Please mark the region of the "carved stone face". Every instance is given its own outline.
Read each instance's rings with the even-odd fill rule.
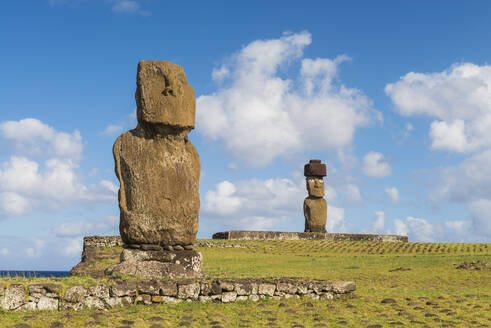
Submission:
[[[324,197],[324,182],[323,178],[313,177],[307,177],[306,182],[308,192],[309,196],[316,197]]]
[[[182,67],[172,63],[163,61],[140,61],[137,74],[137,89],[135,95],[137,106],[137,117],[139,122],[168,125],[173,127],[190,129],[194,128],[195,122],[195,96],[193,88],[189,85]]]

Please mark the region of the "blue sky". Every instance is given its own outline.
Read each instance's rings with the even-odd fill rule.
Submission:
[[[258,1],[172,2],[153,0],[28,0],[3,2],[0,6],[0,31],[2,74],[0,85],[0,270],[68,270],[79,261],[83,235],[118,234],[117,181],[113,171],[112,144],[118,135],[136,126],[134,92],[138,60],[166,60],[182,65],[197,96],[197,127],[189,136],[200,154],[202,169],[200,185],[201,204],[199,238],[209,238],[214,232],[232,229],[260,229],[303,232],[302,202],[307,195],[302,166],[314,157],[327,163],[326,198],[329,206],[327,227],[330,232],[406,233],[412,241],[456,242],[491,242],[491,67],[488,63],[491,57],[491,3],[487,1],[314,1],[302,4],[297,1]]]

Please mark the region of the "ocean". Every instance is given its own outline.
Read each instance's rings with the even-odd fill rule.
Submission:
[[[65,277],[69,276],[69,272],[67,271],[4,271],[0,270],[0,277],[24,277],[28,278],[41,277]]]

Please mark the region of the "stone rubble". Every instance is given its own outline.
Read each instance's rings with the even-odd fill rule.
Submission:
[[[65,291],[60,285],[50,284],[35,284],[31,285],[13,284],[6,287],[0,284],[0,302],[2,309],[14,311],[31,310],[80,310],[84,308],[104,309],[131,304],[144,304],[148,305],[161,303],[172,304],[184,301],[217,302],[226,303],[249,300],[256,301],[266,298],[276,299],[306,296],[315,299],[326,300],[350,295],[355,290],[356,286],[354,282],[313,280],[303,281],[295,279],[273,278],[269,279],[214,279],[159,280],[139,281],[134,280],[124,281],[117,281],[111,286],[101,284],[89,287],[79,286],[68,287]]]

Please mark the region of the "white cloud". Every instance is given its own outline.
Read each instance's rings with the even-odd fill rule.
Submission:
[[[386,217],[384,211],[376,211],[370,227],[366,230],[364,230],[364,232],[369,233],[383,233],[385,228]]]
[[[278,178],[264,180],[254,179],[235,182],[224,181],[216,185],[215,190],[210,190],[205,194],[202,208],[204,217],[211,217],[215,220],[221,220],[221,229],[241,229],[258,230],[275,228],[283,231],[284,225],[296,221],[303,227],[304,222],[303,213],[303,201],[307,194],[304,178],[295,183],[288,179]],[[328,215],[326,227],[331,231],[346,231],[344,209],[329,205],[327,215]],[[335,190],[326,184],[326,193],[335,199]]]
[[[491,200],[487,199],[477,199],[479,200],[474,200],[468,203],[469,208],[472,216],[473,228],[476,234],[485,237],[489,240],[491,239]]]
[[[348,201],[351,202],[358,202],[360,201],[362,197],[359,189],[357,185],[351,184],[349,184],[344,187],[344,191],[348,198]]]
[[[3,212],[13,216],[17,216],[25,214],[29,210],[30,206],[29,201],[17,193],[15,192],[0,192],[0,212]]]
[[[123,117],[122,119],[115,123],[107,125],[105,129],[99,133],[102,135],[112,137],[116,136],[120,134],[125,130],[134,128],[137,124],[136,110],[128,114]]]
[[[216,213],[220,215],[226,215],[235,212],[240,208],[241,204],[241,198],[232,195],[236,192],[236,187],[231,183],[227,181],[223,181],[217,185],[216,191],[208,191],[205,196],[206,203],[204,209],[208,211]]]
[[[11,157],[10,161],[3,163],[0,169],[0,211],[5,215],[15,216],[22,215],[39,207],[56,208],[79,202],[94,202],[115,201],[118,188],[111,181],[103,180],[97,185],[87,186],[81,183],[80,178],[75,172],[77,165],[70,160],[56,159],[47,160],[41,168],[38,163],[23,157]]]
[[[224,181],[216,185],[216,190],[211,190],[206,193],[205,198],[204,210],[222,216],[226,215],[248,213],[244,216],[262,216],[266,213],[277,216],[281,216],[292,210],[297,210],[302,207],[302,203],[307,194],[304,182],[295,184],[292,180],[279,178],[264,180],[255,179],[240,181],[234,184],[228,181]]]
[[[0,248],[0,255],[4,256],[8,256],[10,254],[10,250],[7,248]]]
[[[43,254],[43,249],[44,249],[46,245],[46,241],[42,239],[36,238],[32,240],[33,245],[31,247],[27,247],[25,250],[26,255],[29,257],[38,258],[42,256]]]
[[[119,217],[113,216],[107,216],[96,220],[86,221],[81,221],[62,224],[52,229],[56,236],[60,237],[64,237],[83,236],[95,234],[99,235],[118,230],[119,221]]]
[[[69,256],[73,256],[80,255],[82,252],[83,239],[82,237],[78,237],[76,238],[72,238],[68,239],[66,244],[65,245],[62,250],[62,254]]]
[[[113,3],[112,7],[112,11],[117,13],[134,14],[144,15],[145,16],[150,14],[150,12],[145,10],[142,10],[139,2],[135,0],[108,0],[112,3]]]
[[[9,121],[0,123],[0,136],[12,142],[17,152],[29,155],[42,155],[47,154],[56,157],[70,159],[78,162],[81,158],[83,148],[81,134],[76,130],[71,134],[63,132],[58,132],[48,125],[44,124],[39,120],[31,118],[27,118],[19,121]]]
[[[374,177],[384,177],[390,175],[392,171],[391,167],[388,161],[384,155],[380,153],[372,151],[368,153],[363,157],[363,173],[369,176]]]
[[[326,230],[329,232],[346,232],[347,228],[346,229],[345,215],[344,208],[341,208],[333,206],[328,206],[327,213]]]
[[[449,69],[438,73],[417,73],[411,72],[402,77],[399,81],[387,85],[385,90],[399,112],[403,115],[424,115],[436,118],[430,128],[430,136],[432,140],[431,148],[435,149],[459,152],[473,151],[491,146],[491,65],[485,65],[481,66],[470,63],[453,64]]]
[[[392,188],[387,188],[386,187],[385,192],[389,198],[393,203],[397,203],[398,202],[400,197],[399,196],[399,192],[397,188],[395,187],[390,187]]]
[[[467,202],[479,199],[491,199],[491,149],[474,155],[460,163],[458,166],[445,168],[441,170],[441,179],[438,187],[430,196],[433,201],[437,202],[443,200],[449,200],[459,202]]]
[[[430,136],[432,140],[431,148],[434,149],[462,152],[475,148],[468,139],[468,138],[465,132],[465,122],[458,119],[452,122],[439,121],[435,121],[431,123],[430,132]]]
[[[395,229],[395,233],[398,235],[407,235],[411,241],[418,242],[431,242],[435,241],[435,230],[433,225],[426,220],[422,218],[416,218],[409,216],[405,220],[395,219],[394,218],[393,222]]]
[[[380,113],[374,110],[370,100],[359,90],[346,87],[336,82],[338,66],[348,58],[344,55],[333,59],[320,58],[314,59],[302,58],[304,48],[311,43],[311,34],[303,32],[271,40],[257,40],[250,43],[228,59],[226,63],[214,70],[212,75],[215,80],[223,82],[223,86],[210,95],[201,95],[197,100],[197,128],[200,133],[212,139],[222,139],[227,150],[250,166],[260,167],[269,164],[274,158],[309,149],[323,149],[349,146],[353,138],[355,129],[368,124],[381,117]],[[300,74],[297,79],[284,79],[278,73],[279,68],[298,61],[301,63]]]
[[[100,133],[103,135],[105,135],[112,136],[120,134],[123,130],[125,128],[121,125],[115,124],[110,124]]]

